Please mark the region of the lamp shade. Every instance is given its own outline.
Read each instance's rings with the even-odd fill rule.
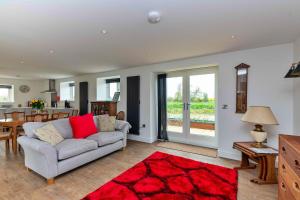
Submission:
[[[242,121],[256,124],[265,125],[278,125],[278,122],[273,113],[270,107],[262,106],[250,106],[245,114],[243,115],[242,120]]]

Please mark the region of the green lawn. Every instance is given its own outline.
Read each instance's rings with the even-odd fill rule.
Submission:
[[[210,100],[206,102],[191,102],[190,109],[190,115],[191,121],[196,121],[203,122],[201,121],[209,122],[213,123],[215,120],[215,100]],[[167,108],[168,118],[182,120],[183,103],[182,102],[174,101],[167,101]]]

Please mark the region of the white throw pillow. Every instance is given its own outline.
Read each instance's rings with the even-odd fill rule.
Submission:
[[[99,121],[99,124],[100,132],[108,132],[115,131],[116,117],[114,116],[103,115],[99,115],[98,117]]]
[[[41,140],[46,142],[49,143],[54,146],[55,145],[63,141],[64,139],[54,126],[52,123],[49,123],[44,126],[35,130],[34,131],[35,135]]]

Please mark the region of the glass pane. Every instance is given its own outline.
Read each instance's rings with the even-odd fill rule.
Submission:
[[[181,133],[183,132],[183,90],[182,86],[183,78],[181,77],[170,77],[172,78],[167,78],[167,131]]]
[[[113,99],[115,92],[120,92],[120,82],[115,82],[117,81],[113,79],[120,79],[120,76],[112,76],[114,77],[109,77],[97,78],[97,100],[100,101],[110,101]],[[119,99],[120,101],[120,96]]]
[[[10,100],[9,89],[5,88],[0,88],[0,102],[9,102]]]
[[[117,83],[116,82],[114,83],[110,83],[109,85],[110,89],[109,87],[110,92],[109,90],[110,94],[109,93],[110,96],[110,101],[112,99],[115,93],[116,91],[117,93]]]
[[[190,134],[202,135],[209,136],[215,136],[215,82],[215,74],[206,74],[202,75],[194,75],[190,76],[190,130]]]
[[[63,100],[73,101],[74,99],[75,92],[75,88],[74,86],[70,86],[71,83],[74,83],[74,81],[70,81],[68,82],[61,82],[60,85],[60,100],[65,101]]]

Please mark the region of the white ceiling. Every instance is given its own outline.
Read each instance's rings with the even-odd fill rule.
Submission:
[[[0,77],[15,77],[19,75],[23,78],[57,78],[86,73],[90,73],[148,64],[183,58],[265,46],[290,42],[300,36],[300,0],[294,0],[144,0],[15,0],[0,0]],[[161,12],[163,18],[159,24],[148,24],[147,19],[147,13],[153,9]],[[101,34],[102,29],[108,30],[106,35]],[[54,54],[49,52],[54,49]],[[233,40],[232,35],[236,35]]]

